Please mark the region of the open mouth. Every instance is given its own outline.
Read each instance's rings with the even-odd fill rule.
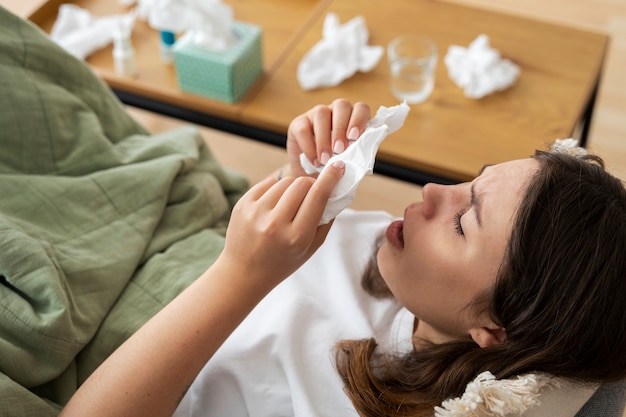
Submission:
[[[401,220],[396,220],[389,225],[386,231],[386,237],[389,243],[393,246],[403,249],[404,247],[404,243],[403,228],[404,222]]]

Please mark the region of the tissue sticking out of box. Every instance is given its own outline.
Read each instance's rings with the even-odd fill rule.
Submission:
[[[480,34],[467,48],[456,45],[451,45],[444,59],[445,64],[448,70],[448,74],[452,81],[463,90],[466,97],[476,99],[481,98],[494,92],[506,89],[515,83],[520,73],[519,67],[509,60],[501,58],[500,51],[490,47],[488,35]]]
[[[177,33],[188,31],[192,34],[192,42],[210,51],[221,51],[234,47],[238,40],[233,28],[233,12],[231,7],[218,0],[155,0],[151,3],[148,15],[148,24],[156,30]]]
[[[322,87],[330,87],[338,85],[344,80],[350,77],[358,71],[365,72],[371,71],[378,63],[384,52],[383,46],[367,46],[369,35],[363,16],[357,16],[341,26],[337,15],[330,13],[325,16],[323,27],[323,36],[302,59],[297,69],[297,78],[300,85],[304,90],[309,90]]]

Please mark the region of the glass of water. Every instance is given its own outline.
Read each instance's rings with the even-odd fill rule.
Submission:
[[[387,47],[387,52],[391,75],[391,90],[394,96],[400,100],[412,104],[420,103],[426,100],[431,94],[434,88],[435,78],[435,72],[438,56],[437,48],[434,42],[427,37],[419,35],[402,35],[392,40]]]

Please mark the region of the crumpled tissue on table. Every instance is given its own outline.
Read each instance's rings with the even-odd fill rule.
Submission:
[[[122,27],[126,30],[130,32],[134,24],[135,18],[135,14],[132,12],[125,14],[116,15],[94,18],[89,11],[72,4],[62,4],[59,8],[58,16],[51,30],[50,37],[53,41],[72,54],[80,59],[84,59],[92,53],[106,46],[112,42],[115,31]]]
[[[384,47],[367,45],[369,34],[363,16],[357,16],[341,26],[337,15],[330,13],[325,16],[323,27],[323,38],[314,45],[301,60],[297,69],[297,78],[300,85],[304,90],[310,90],[322,87],[331,87],[337,85],[354,74],[358,71],[365,72],[371,71],[378,63],[384,52]]]
[[[481,98],[496,91],[504,90],[515,83],[520,73],[519,67],[509,60],[501,58],[500,51],[490,47],[488,35],[480,34],[467,48],[455,45],[450,46],[444,60],[450,79],[458,86],[463,89],[466,97],[476,99]]]
[[[345,173],[333,190],[326,206],[319,224],[326,224],[334,218],[353,201],[358,186],[364,176],[372,174],[377,150],[385,137],[401,128],[411,108],[404,101],[402,104],[390,107],[381,106],[374,117],[367,123],[366,128],[359,138],[348,146],[345,152],[332,156],[324,167],[314,167],[304,154],[300,154],[300,163],[307,174],[321,172],[327,167],[340,160],[345,163]]]

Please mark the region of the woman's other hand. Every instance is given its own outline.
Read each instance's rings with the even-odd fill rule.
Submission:
[[[368,104],[358,102],[353,105],[347,99],[338,99],[329,105],[319,105],[294,119],[289,125],[287,137],[287,149],[291,173],[295,176],[301,176],[306,175],[300,163],[300,154],[303,153],[314,166],[325,165],[329,158],[344,151],[348,145],[349,141],[356,140],[363,132],[367,122],[371,116],[371,110]]]
[[[235,277],[245,277],[260,285],[259,291],[268,291],[300,267],[322,244],[330,228],[330,224],[318,226],[320,220],[330,194],[344,172],[344,166],[342,162],[333,163],[333,169],[328,169],[316,180],[309,177],[287,177],[280,180],[269,178],[253,186],[239,201],[233,210],[226,235],[225,248],[217,262],[230,270],[229,275]]]

